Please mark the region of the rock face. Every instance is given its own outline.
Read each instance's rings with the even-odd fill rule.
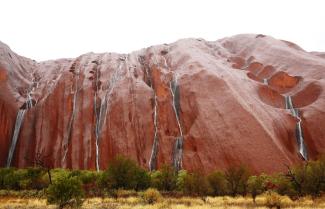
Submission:
[[[101,54],[89,53],[73,59],[65,59],[37,62],[15,54],[4,44],[0,43],[0,166],[12,166],[23,167],[31,165],[35,156],[43,156],[50,166],[79,169],[105,169],[112,158],[120,153],[136,160],[141,166],[153,170],[164,164],[172,164],[178,169],[199,170],[209,172],[217,168],[224,169],[235,164],[246,164],[255,172],[272,172],[286,170],[285,165],[296,164],[325,152],[325,61],[323,53],[308,53],[293,43],[262,35],[245,34],[210,42],[200,39],[184,39],[171,44],[154,46],[128,54],[105,53]]]

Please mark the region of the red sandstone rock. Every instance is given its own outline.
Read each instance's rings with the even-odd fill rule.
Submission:
[[[305,140],[309,158],[314,158],[319,154],[325,152],[325,130],[322,126],[325,122],[325,60],[322,53],[309,53],[292,43],[275,39],[262,35],[239,35],[212,42],[194,39],[184,39],[171,44],[155,46],[125,55],[110,53],[97,54],[89,53],[74,59],[64,59],[47,61],[38,63],[15,54],[5,45],[0,43],[0,164],[5,167],[14,131],[17,112],[21,108],[27,108],[16,145],[11,165],[20,167],[29,166],[37,152],[49,158],[51,166],[84,169],[96,169],[96,150],[98,150],[98,164],[100,169],[105,169],[112,158],[118,154],[126,155],[137,161],[141,166],[148,168],[153,146],[155,132],[154,117],[155,103],[157,110],[157,131],[158,145],[156,166],[172,163],[176,138],[183,134],[183,144],[182,164],[185,169],[208,172],[217,168],[224,169],[233,164],[246,164],[257,172],[272,172],[285,170],[285,166],[301,162],[295,135],[296,120],[285,107],[284,96],[292,96],[293,106],[299,108]],[[179,90],[176,96],[180,127],[179,127],[174,107],[171,81],[176,79]],[[28,109],[29,103],[25,101],[30,101],[33,107]]]

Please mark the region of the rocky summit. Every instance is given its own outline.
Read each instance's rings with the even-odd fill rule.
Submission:
[[[18,55],[0,41],[0,167],[27,167],[34,163],[34,159],[41,156],[49,166],[78,169],[105,169],[110,161],[117,155],[126,155],[148,170],[154,170],[165,164],[173,165],[176,169],[199,170],[206,173],[216,169],[223,170],[233,165],[244,164],[248,166],[255,172],[272,172],[283,171],[288,166],[312,159],[325,152],[325,53],[317,52],[306,52],[296,44],[259,34],[244,34],[213,41],[208,41],[201,39],[183,39],[171,44],[157,45],[127,54],[105,53],[88,53],[73,59],[62,59],[39,62]]]

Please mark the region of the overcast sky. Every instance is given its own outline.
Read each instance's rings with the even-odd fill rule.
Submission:
[[[179,39],[192,37],[197,38],[203,38],[207,40],[216,40],[224,37],[242,33],[260,33],[294,42],[309,51],[325,51],[325,0],[319,0],[199,0],[118,0],[114,1],[102,0],[0,0],[0,40],[8,45],[19,54],[40,61],[50,59],[75,57],[86,52],[115,52],[126,53],[153,45],[173,42]]]

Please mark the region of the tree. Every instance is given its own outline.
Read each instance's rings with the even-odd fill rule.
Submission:
[[[51,171],[53,168],[52,164],[49,162],[50,156],[50,155],[45,156],[42,151],[38,151],[35,156],[34,159],[30,160],[27,156],[25,156],[25,160],[30,162],[34,167],[38,167],[46,171],[48,175],[50,185],[51,183],[52,185],[52,180]]]
[[[293,197],[297,196],[297,193],[292,183],[289,178],[285,175],[281,173],[277,174],[275,174],[271,176],[269,181],[267,183],[267,189],[272,191],[276,191],[278,194],[283,195],[287,195],[291,197]]]
[[[309,194],[313,196],[314,197],[318,196],[323,192],[325,192],[325,156],[320,156],[322,157],[318,160],[309,162],[308,165],[306,173],[307,173],[305,182],[303,190],[304,190],[305,194]]]
[[[307,195],[311,195],[315,197],[320,195],[322,191],[325,191],[325,157],[321,156],[319,160],[315,161],[310,161],[301,165],[291,168],[287,166],[288,171],[286,175],[287,177],[291,182],[294,188],[298,195],[299,196]]]
[[[219,171],[216,171],[208,175],[208,181],[210,185],[211,189],[211,194],[215,196],[219,196],[227,194],[227,181],[223,172]]]
[[[289,178],[293,186],[299,197],[300,197],[303,195],[304,191],[304,186],[306,182],[307,178],[307,173],[308,163],[307,163],[302,166],[296,166],[292,168],[291,169],[288,165],[287,168],[287,175],[286,173],[287,178]]]
[[[172,190],[176,189],[177,173],[174,169],[174,168],[168,165],[163,165],[161,169],[159,171],[155,171],[151,173],[151,183],[152,187],[156,188],[161,191],[174,191]]]
[[[209,192],[209,185],[207,179],[203,174],[198,172],[194,172],[187,175],[186,176],[184,179],[184,190],[183,188],[184,193],[188,195],[192,195],[196,196],[205,197]]]
[[[237,167],[230,167],[225,173],[225,177],[227,181],[227,186],[229,191],[232,196],[236,196],[238,194],[245,195],[247,192],[247,181],[250,175],[248,170],[245,166],[241,165]]]
[[[264,174],[262,174],[258,176],[250,176],[247,182],[248,186],[248,190],[251,194],[253,199],[253,201],[255,204],[256,196],[265,192],[266,188],[266,182],[268,178],[269,177]]]
[[[49,204],[57,204],[59,207],[61,209],[68,205],[73,206],[81,206],[83,201],[82,199],[84,195],[81,182],[79,178],[75,176],[71,176],[66,174],[64,174],[60,176],[50,185],[49,186],[47,190],[47,200]]]
[[[107,170],[103,174],[100,181],[105,186],[109,189],[134,189],[139,190],[147,188],[150,184],[150,180],[149,176],[145,170],[137,166],[135,162],[122,156],[117,156],[109,165]]]

